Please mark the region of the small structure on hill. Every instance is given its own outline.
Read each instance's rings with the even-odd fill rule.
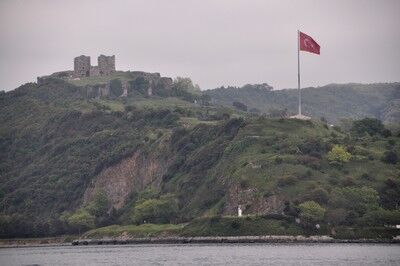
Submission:
[[[301,114],[298,114],[296,115],[291,116],[288,118],[293,119],[305,120],[309,120],[312,118]]]
[[[138,93],[150,98],[154,95],[171,95],[173,82],[172,78],[168,77],[163,77],[158,73],[151,73],[140,71],[116,71],[115,62],[115,55],[110,56],[102,55],[98,56],[98,66],[92,66],[90,56],[82,55],[74,58],[74,69],[57,72],[46,76],[37,77],[37,84],[43,85],[54,80],[62,80],[73,83],[80,79],[84,85],[80,85],[82,94],[86,94],[86,98],[113,97],[127,97],[132,96]],[[104,77],[103,79],[96,79],[91,77]],[[90,81],[86,85],[86,81]]]
[[[238,217],[242,217],[242,210],[241,205],[238,205]]]

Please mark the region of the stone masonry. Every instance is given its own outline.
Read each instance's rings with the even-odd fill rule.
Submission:
[[[100,55],[98,58],[98,66],[91,66],[91,62],[90,56],[81,55],[81,56],[74,58],[74,71],[73,75],[75,78],[95,76],[104,76],[109,75],[115,71],[115,55],[111,56]]]
[[[91,63],[90,62],[90,57],[88,56],[81,55],[81,56],[74,58],[74,76],[77,77],[86,77],[90,76]]]
[[[115,71],[115,55],[111,56],[100,55],[98,58],[98,64],[99,72],[100,76],[106,75],[110,75],[111,73]]]

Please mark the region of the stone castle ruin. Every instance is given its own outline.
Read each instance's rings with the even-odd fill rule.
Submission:
[[[98,66],[91,66],[91,60],[90,56],[82,55],[74,58],[74,69],[73,76],[76,78],[96,76],[104,76],[112,74],[115,70],[115,55],[111,56],[100,55],[98,58]]]
[[[47,76],[38,77],[37,80],[38,84],[44,84],[55,78],[67,81],[72,83],[79,80],[84,80],[87,78],[102,76],[110,76],[97,84],[90,84],[81,86],[81,91],[85,94],[87,98],[112,97],[133,97],[138,94],[145,95],[148,97],[155,95],[159,95],[159,96],[171,94],[171,92],[173,81],[170,77],[163,77],[158,73],[151,73],[139,71],[128,71],[124,72],[120,71],[116,71],[115,64],[115,55],[109,56],[102,55],[98,56],[98,66],[92,66],[90,56],[82,55],[74,58],[74,65],[73,71],[69,70],[57,72]],[[115,72],[119,73],[118,78],[112,78]]]

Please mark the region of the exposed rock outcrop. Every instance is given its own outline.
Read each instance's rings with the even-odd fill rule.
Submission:
[[[123,207],[131,192],[140,192],[150,185],[155,188],[158,189],[162,180],[162,177],[166,172],[173,159],[166,157],[167,152],[163,151],[169,145],[165,145],[170,140],[165,138],[158,143],[158,145],[152,153],[139,150],[137,151],[131,156],[122,160],[118,163],[101,171],[92,181],[84,193],[84,200],[83,204],[85,205],[92,200],[97,191],[101,190],[105,192],[112,205],[115,209],[119,209]]]
[[[260,215],[274,213],[282,213],[284,208],[284,203],[283,199],[276,195],[272,195],[267,197],[260,195],[259,191],[255,188],[250,188],[244,189],[237,185],[232,185],[229,190],[227,194],[223,213],[230,215],[236,215],[238,206],[239,204],[242,207],[244,214],[256,214]]]

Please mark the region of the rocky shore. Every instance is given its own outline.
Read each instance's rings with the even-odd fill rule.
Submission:
[[[281,236],[268,235],[270,236],[236,236],[214,237],[154,237],[140,238],[118,239],[80,239],[72,241],[72,245],[76,246],[81,245],[112,245],[135,244],[190,244],[213,243],[400,243],[400,238],[397,237],[393,239],[337,239],[327,236],[285,236],[279,235]]]
[[[71,240],[70,240],[65,237],[49,237],[45,238],[26,238],[4,239],[0,239],[0,248],[5,248],[26,247],[42,247],[47,246],[49,247],[54,246],[58,246],[71,245]]]

